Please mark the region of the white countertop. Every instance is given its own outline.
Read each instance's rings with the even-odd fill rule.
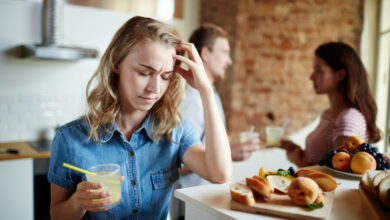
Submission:
[[[175,197],[186,202],[186,220],[188,216],[191,219],[200,219],[204,220],[209,219],[257,219],[261,216],[262,219],[279,219],[278,217],[272,216],[267,216],[258,214],[254,214],[232,210],[230,208],[231,197],[229,191],[229,183],[223,184],[212,184],[193,187],[180,189],[175,191]],[[358,190],[359,180],[341,176],[333,173],[331,173],[340,184],[336,190],[331,212],[329,219],[339,220],[352,219],[356,220],[363,219],[371,219],[369,212],[366,207],[364,207],[361,196]],[[314,166],[309,168],[329,173],[324,167]],[[193,211],[189,210],[190,207]]]

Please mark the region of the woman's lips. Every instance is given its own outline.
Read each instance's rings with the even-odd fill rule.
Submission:
[[[157,98],[150,97],[146,97],[140,96],[140,97],[144,102],[149,103],[153,103],[156,99]]]

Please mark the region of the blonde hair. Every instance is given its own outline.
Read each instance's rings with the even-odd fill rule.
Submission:
[[[97,70],[89,81],[86,90],[88,109],[86,119],[90,126],[88,137],[97,142],[100,141],[99,136],[106,132],[109,132],[112,128],[112,124],[120,115],[121,104],[119,100],[118,91],[118,83],[119,79],[118,75],[113,72],[115,66],[119,65],[122,61],[136,44],[142,41],[158,41],[175,48],[181,43],[177,30],[163,23],[150,18],[137,16],[130,19],[117,31],[107,49],[102,57]],[[179,109],[179,105],[183,99],[184,89],[184,84],[182,78],[179,74],[175,73],[170,77],[169,86],[161,99],[151,108],[152,138],[157,140],[165,134],[170,141],[170,134],[175,127],[181,124]],[[96,79],[97,83],[95,89],[89,90]]]

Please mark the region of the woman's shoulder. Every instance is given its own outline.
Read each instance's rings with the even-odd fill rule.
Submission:
[[[339,114],[338,119],[339,120],[354,120],[352,121],[359,120],[365,120],[364,116],[358,109],[351,107],[344,110]]]
[[[190,121],[182,116],[181,115],[180,122],[172,131],[175,134],[179,136],[185,135],[186,133],[190,132],[194,129]]]
[[[65,124],[58,128],[58,131],[62,132],[74,130],[79,130],[79,131],[83,130],[87,130],[89,126],[88,122],[86,120],[85,116],[81,116],[80,118],[76,119]]]

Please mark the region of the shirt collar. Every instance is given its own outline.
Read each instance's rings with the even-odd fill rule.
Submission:
[[[114,122],[113,122],[103,126],[102,130],[104,131],[102,135],[101,133],[100,139],[102,143],[105,143],[109,141],[113,136],[116,131],[119,134],[121,134],[120,130],[116,123]],[[142,132],[140,131],[145,130],[146,133],[149,138],[153,141],[151,128],[152,126],[150,119],[151,121],[151,113],[149,112],[147,116],[141,126],[137,131]]]

